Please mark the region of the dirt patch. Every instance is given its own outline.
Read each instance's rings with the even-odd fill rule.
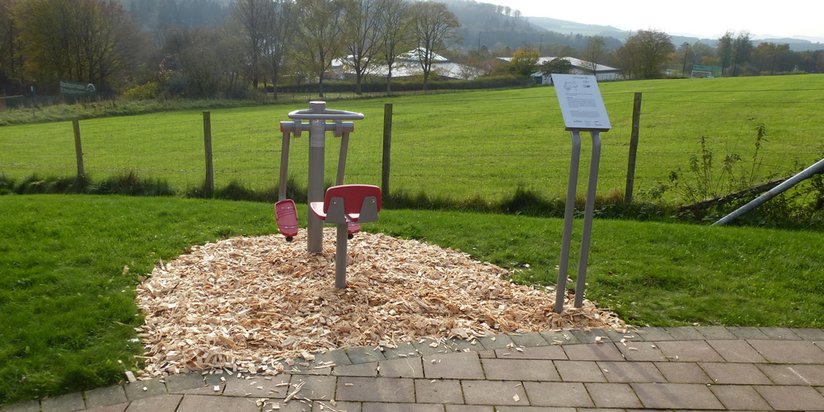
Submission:
[[[290,244],[278,235],[233,238],[192,248],[191,252],[155,268],[152,273],[137,289],[138,305],[145,315],[145,325],[138,330],[146,351],[144,377],[220,368],[237,371],[270,374],[282,372],[285,360],[342,347],[362,346],[387,347],[423,338],[442,339],[454,337],[468,339],[493,333],[541,331],[565,328],[624,328],[623,322],[611,313],[597,308],[587,300],[582,309],[566,309],[562,315],[554,314],[554,292],[514,284],[508,280],[509,271],[493,265],[472,260],[467,254],[412,240],[399,239],[381,234],[359,233],[349,243],[348,288],[339,290],[334,287],[335,228],[324,230],[324,253],[316,255],[307,252],[304,229]]]

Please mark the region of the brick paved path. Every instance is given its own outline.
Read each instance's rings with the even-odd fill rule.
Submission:
[[[342,411],[477,412],[683,410],[824,410],[824,329],[688,327],[684,328],[645,328],[626,334],[598,330],[500,335],[483,338],[473,345],[463,341],[446,341],[434,347],[431,341],[414,342],[381,352],[372,348],[347,348],[319,355],[311,366],[302,366],[275,377],[191,374],[91,390],[2,408],[1,412],[38,411],[152,412],[265,411]]]

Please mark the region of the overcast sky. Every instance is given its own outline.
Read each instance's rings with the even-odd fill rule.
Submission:
[[[674,35],[687,35],[705,38],[719,38],[726,32],[749,32],[752,38],[781,37],[811,38],[824,42],[824,0],[814,0],[767,1],[761,0],[700,0],[678,1],[655,0],[476,0],[507,6],[521,11],[523,16],[547,17],[587,24],[608,25],[625,30],[632,31],[652,29]]]

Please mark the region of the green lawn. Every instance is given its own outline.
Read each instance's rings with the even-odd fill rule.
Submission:
[[[13,195],[0,197],[0,347],[0,404],[106,385],[122,379],[124,369],[137,367],[140,348],[133,329],[141,320],[134,301],[134,288],[140,275],[148,273],[158,260],[170,260],[194,245],[234,235],[256,235],[276,232],[270,204],[190,199],[105,196]],[[824,327],[824,248],[815,247],[824,241],[824,234],[814,232],[599,220],[594,223],[587,296],[633,324],[664,326],[694,323],[755,326]],[[479,259],[517,270],[516,280],[535,284],[554,283],[563,221],[559,219],[490,214],[399,210],[383,210],[379,222],[366,228],[397,236],[415,238],[464,251]],[[299,205],[301,219],[305,221],[305,206]]]
[[[394,104],[392,190],[460,200],[477,197],[492,202],[512,195],[518,186],[548,199],[564,197],[570,152],[570,137],[564,130],[553,88],[536,87],[526,89],[459,92],[330,102],[329,107],[364,112],[367,119],[358,122],[351,138],[347,175],[348,182],[380,183],[383,113],[384,103]],[[687,169],[690,155],[699,151],[699,137],[706,136],[718,169],[724,154],[738,153],[748,167],[754,151],[756,125],[764,124],[768,133],[759,179],[775,174],[786,175],[798,165],[810,165],[824,153],[824,118],[819,113],[824,101],[824,75],[785,76],[612,82],[600,85],[614,129],[603,134],[603,150],[598,193],[624,192],[634,92],[644,93],[636,177],[636,195],[666,181],[670,170]],[[201,185],[204,174],[201,111],[183,111],[85,120],[81,122],[86,171],[94,180],[136,169],[142,177],[167,179],[178,191]],[[280,160],[280,140],[277,125],[289,111],[306,107],[294,104],[211,110],[216,186],[223,186],[234,180],[261,191],[276,186]],[[40,175],[72,176],[75,171],[74,148],[70,122],[0,127],[0,172],[17,179],[36,173]],[[298,184],[305,185],[308,143],[305,135],[292,146],[290,172]],[[337,139],[327,135],[327,181],[333,181],[337,159]],[[586,183],[589,140],[585,136],[580,193]],[[676,193],[669,192],[664,199],[677,202]]]

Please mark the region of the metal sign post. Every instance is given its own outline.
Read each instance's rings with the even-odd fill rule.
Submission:
[[[586,282],[586,273],[591,240],[591,233],[594,211],[601,146],[600,132],[610,130],[610,124],[607,113],[594,76],[551,74],[563,116],[566,129],[572,133],[572,149],[561,251],[556,289],[555,312],[561,313],[564,306],[571,239],[573,224],[580,159],[581,141],[581,131],[589,131],[592,137],[593,144],[585,209],[584,222],[574,304],[576,308],[582,307]]]

